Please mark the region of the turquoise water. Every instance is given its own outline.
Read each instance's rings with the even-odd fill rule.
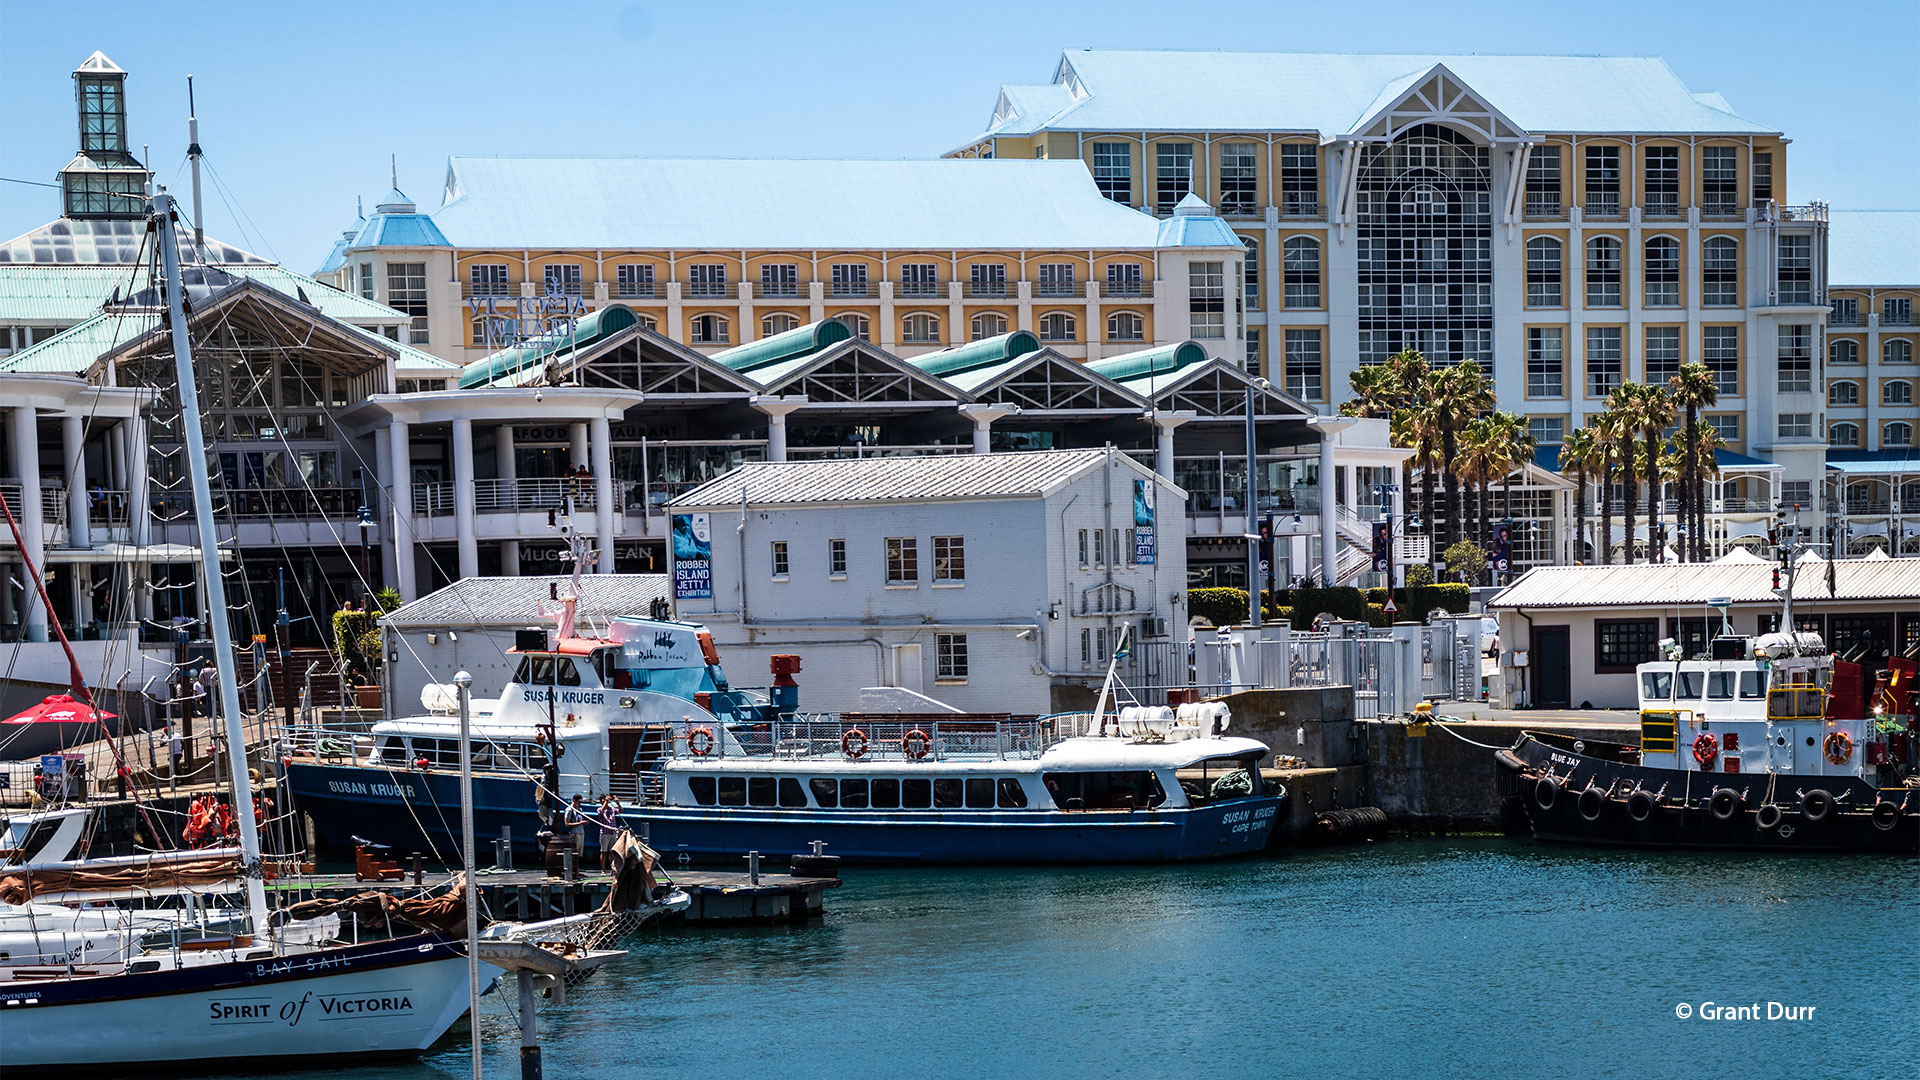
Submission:
[[[795,927],[656,931],[540,1020],[548,1077],[778,1077],[789,1080],[913,1077],[1357,1077],[1708,1076],[1721,1074],[1911,1076],[1915,1022],[1909,989],[1920,964],[1913,860],[1600,853],[1490,838],[1396,843],[1190,868],[850,870],[823,920]],[[456,1033],[419,1064],[315,1075],[418,1078],[467,1076],[468,1041]],[[487,1076],[518,1077],[517,1035],[499,994],[486,1000]],[[1705,1004],[1760,1004],[1762,1020],[1701,1020]],[[1799,1021],[1764,1019],[1768,1001],[1815,1010]]]

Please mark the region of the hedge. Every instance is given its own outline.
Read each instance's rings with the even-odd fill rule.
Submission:
[[[1462,615],[1468,611],[1470,594],[1467,584],[1421,585],[1392,591],[1399,611],[1391,616],[1383,610],[1388,590],[1381,588],[1372,589],[1308,587],[1280,590],[1270,596],[1262,615],[1269,623],[1290,620],[1297,629],[1308,629],[1323,612],[1345,621],[1365,622],[1375,626],[1389,626],[1395,621],[1423,619],[1428,612],[1437,609]],[[1217,626],[1242,625],[1247,621],[1248,593],[1238,588],[1203,588],[1188,591],[1189,613]]]

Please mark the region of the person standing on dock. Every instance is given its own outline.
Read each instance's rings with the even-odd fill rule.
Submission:
[[[583,857],[585,832],[588,816],[582,804],[582,796],[576,792],[566,807],[563,817],[563,824],[569,835],[576,857]]]
[[[602,796],[596,816],[599,828],[600,865],[602,874],[610,874],[612,850],[615,843],[621,826],[620,817],[620,805],[616,797],[610,792]]]

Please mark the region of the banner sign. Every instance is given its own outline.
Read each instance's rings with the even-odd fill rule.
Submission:
[[[1146,481],[1137,478],[1133,481],[1134,491],[1134,517],[1135,523],[1134,564],[1139,565],[1152,565],[1156,561],[1154,517],[1154,508],[1149,499]]]
[[[676,599],[711,599],[713,594],[710,521],[707,513],[672,515],[672,530],[674,593]]]

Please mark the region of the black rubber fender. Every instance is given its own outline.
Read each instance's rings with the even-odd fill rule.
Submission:
[[[1756,810],[1755,819],[1756,826],[1763,830],[1772,830],[1780,824],[1783,814],[1782,808],[1778,804],[1768,803],[1762,805]]]
[[[1636,822],[1644,822],[1650,818],[1657,805],[1656,801],[1650,793],[1640,790],[1636,790],[1627,797],[1626,804],[1627,812],[1630,818]]]
[[[1802,794],[1800,801],[1800,808],[1807,821],[1811,823],[1817,823],[1825,819],[1831,812],[1835,804],[1833,795],[1823,789],[1813,789]]]
[[[1606,800],[1600,789],[1589,787],[1581,792],[1576,801],[1576,807],[1581,817],[1589,822],[1597,822],[1604,812]]]
[[[1728,788],[1716,788],[1709,798],[1709,810],[1716,819],[1722,821],[1730,820],[1737,813],[1741,798],[1740,793]]]

